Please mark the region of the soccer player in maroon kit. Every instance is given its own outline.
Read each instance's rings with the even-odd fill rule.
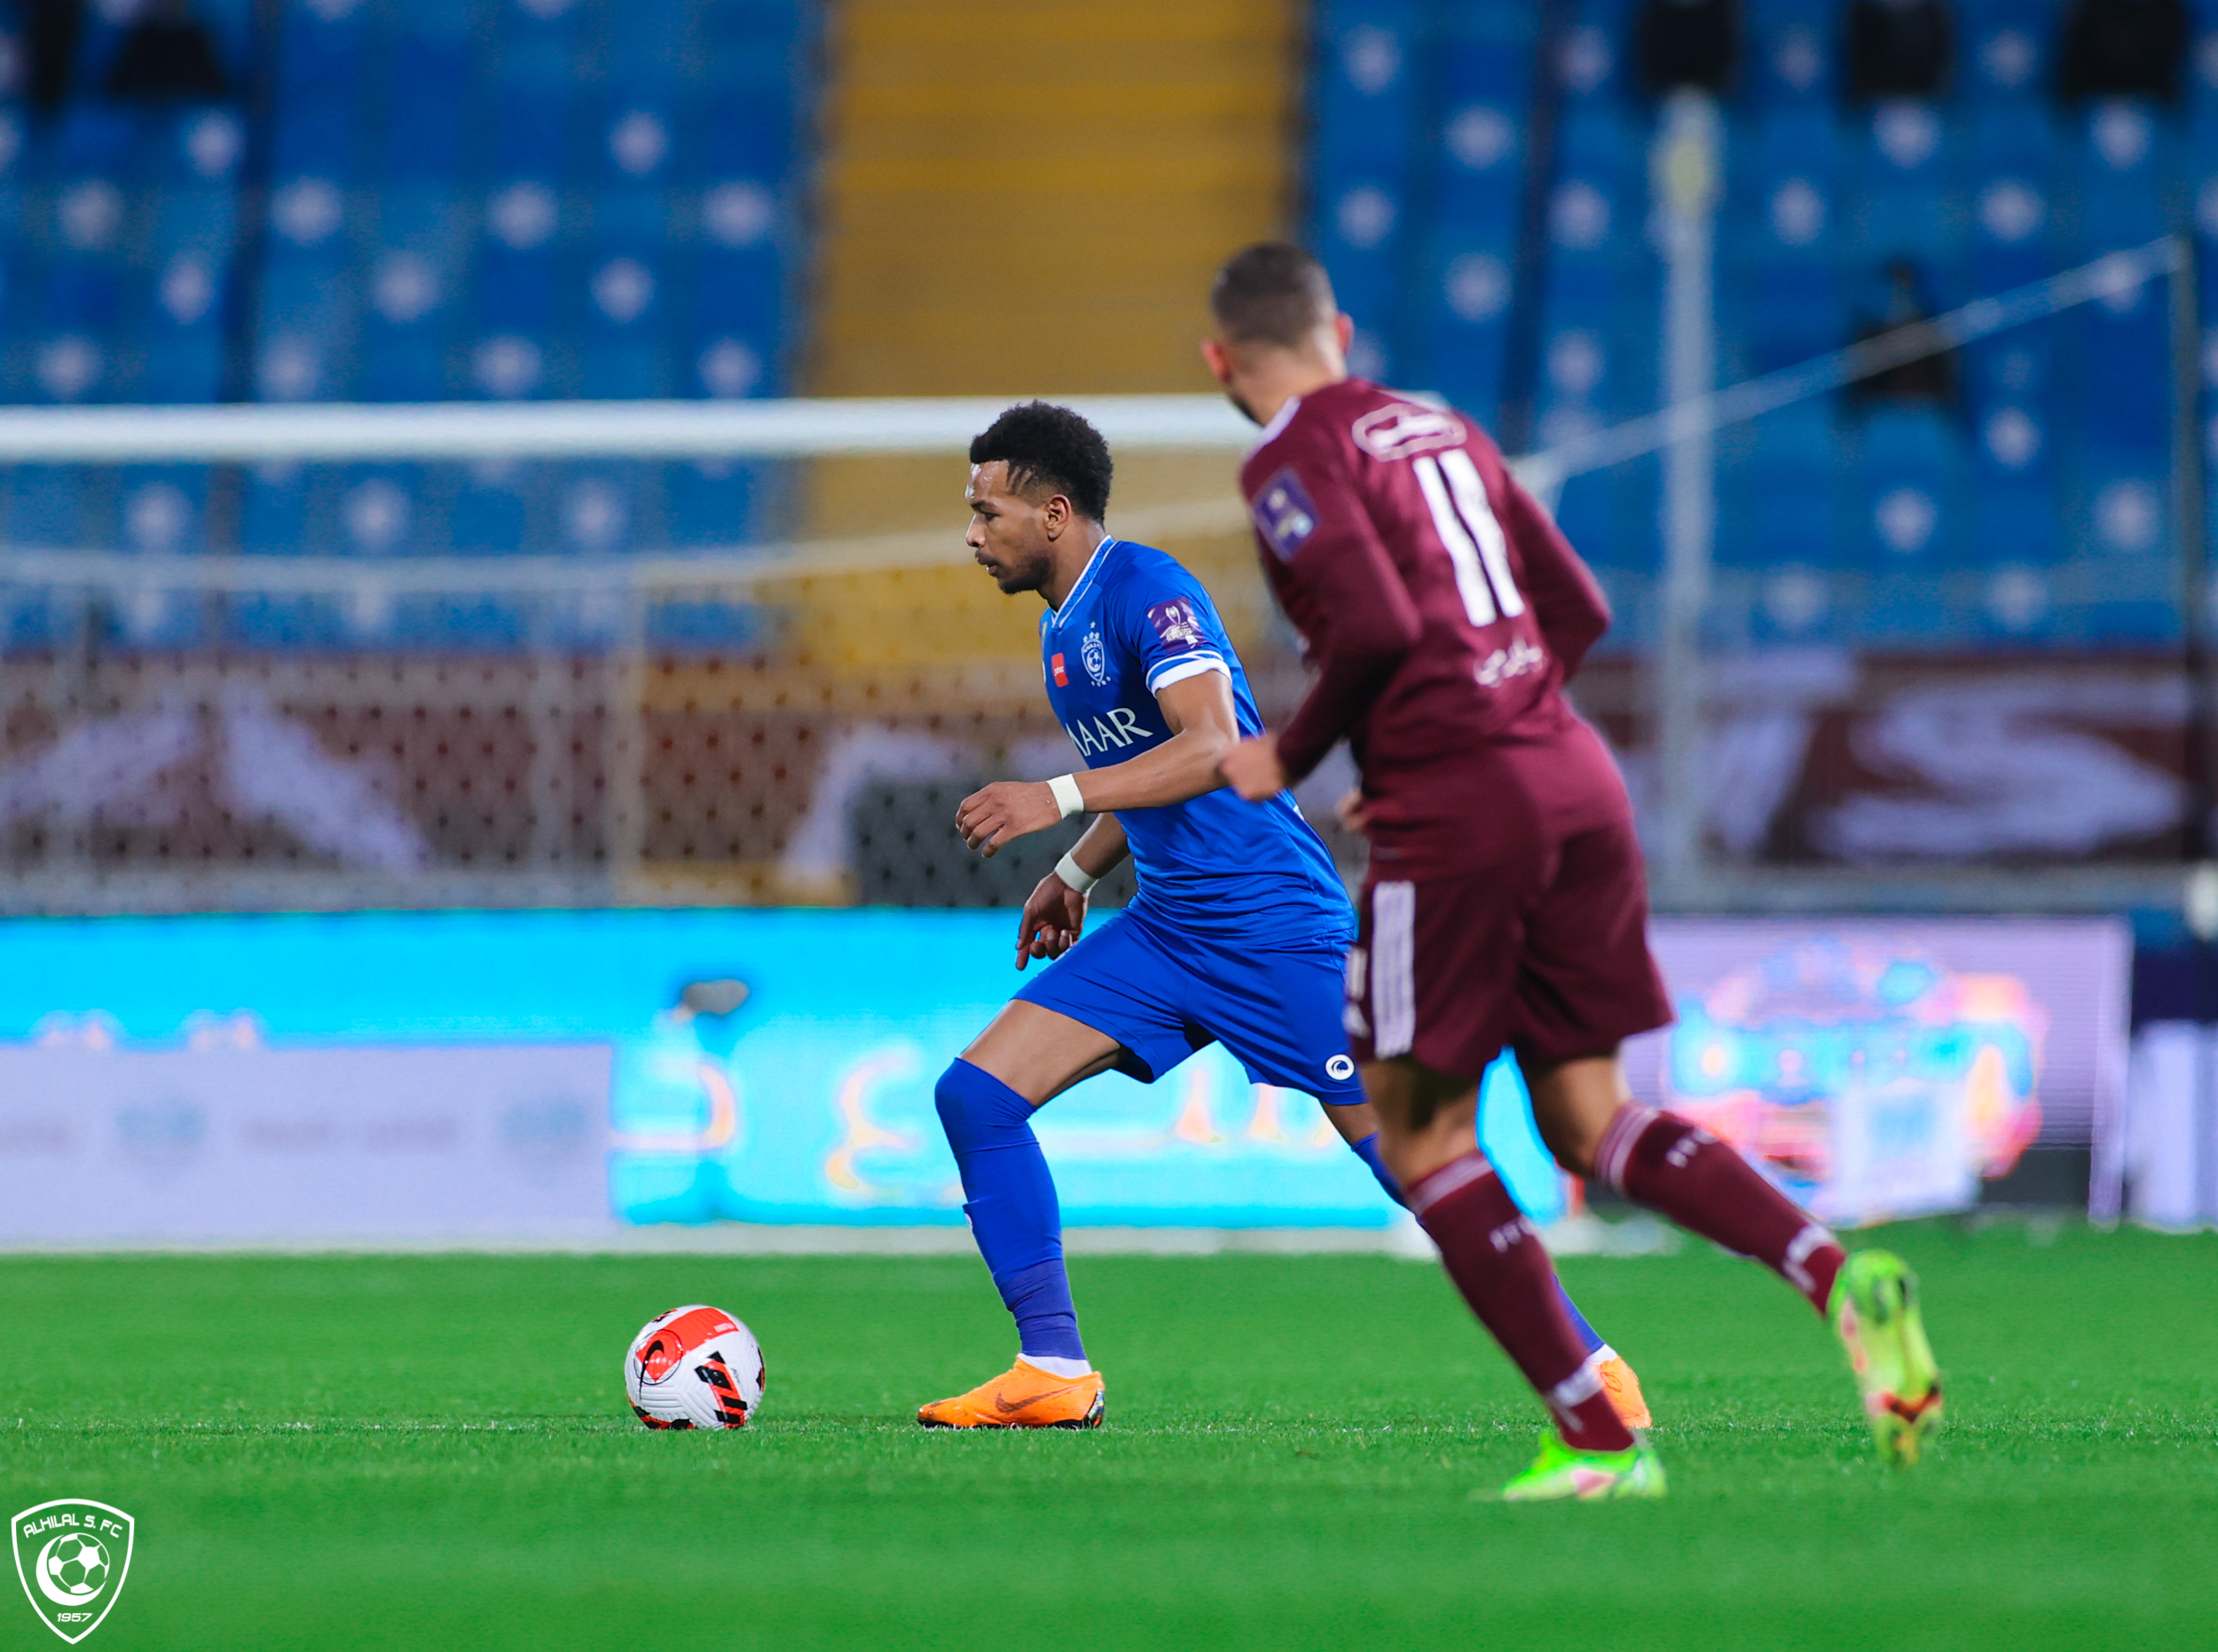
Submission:
[[[1372,850],[1347,973],[1346,1025],[1380,1126],[1383,1154],[1467,1303],[1545,1400],[1553,1421],[1536,1463],[1505,1492],[1515,1499],[1661,1494],[1664,1476],[1645,1441],[1625,1428],[1584,1367],[1544,1247],[1475,1144],[1478,1078],[1505,1046],[1519,1057],[1541,1133],[1561,1164],[1776,1272],[1833,1323],[1846,1346],[1883,1454],[1909,1463],[1940,1413],[1939,1386],[1907,1267],[1882,1251],[1852,1256],[1728,1145],[1686,1120],[1633,1102],[1618,1057],[1622,1040],[1670,1021],[1670,1003],[1646,941],[1646,881],[1628,798],[1609,752],[1561,692],[1610,618],[1593,578],[1474,422],[1349,374],[1349,326],[1317,261],[1294,246],[1265,243],[1228,260],[1211,293],[1216,334],[1203,346],[1208,366],[1263,435],[1241,472],[1269,583],[1304,641],[1316,680],[1286,727],[1233,747],[1220,770],[1244,798],[1275,797],[1348,737],[1363,780],[1358,817]]]

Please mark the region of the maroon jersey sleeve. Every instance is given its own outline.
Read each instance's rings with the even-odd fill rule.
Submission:
[[[1315,677],[1307,696],[1278,736],[1278,753],[1291,782],[1302,779],[1359,722],[1419,641],[1422,626],[1417,608],[1381,542],[1340,455],[1327,446],[1303,444],[1261,478],[1250,507],[1278,595],[1304,637]]]
[[[1526,595],[1546,644],[1568,680],[1610,624],[1611,615],[1604,593],[1546,511],[1503,464],[1494,488],[1501,502],[1502,528],[1522,561]]]

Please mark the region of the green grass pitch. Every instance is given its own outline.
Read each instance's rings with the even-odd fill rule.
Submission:
[[[1537,1410],[1432,1267],[1375,1257],[1081,1258],[1072,1269],[1091,1349],[1109,1378],[1108,1426],[1098,1434],[925,1435],[912,1408],[999,1371],[1011,1345],[997,1302],[974,1259],[750,1259],[719,1256],[0,1258],[0,1490],[8,1510],[67,1495],[115,1503],[139,1522],[130,1582],[90,1648],[2174,1648],[2218,1645],[2218,1239],[1923,1223],[1889,1235],[1923,1273],[1931,1327],[1950,1381],[1950,1426],[1923,1469],[1890,1474],[1872,1456],[1830,1335],[1768,1276],[1696,1244],[1669,1258],[1568,1261],[1570,1287],[1644,1373],[1673,1489],[1663,1504],[1517,1508],[1486,1499],[1530,1454]],[[770,1400],[758,1428],[730,1435],[649,1434],[625,1413],[617,1374],[626,1339],[651,1312],[696,1299],[739,1312],[767,1345]],[[0,1650],[53,1644],[25,1601],[0,1601]]]

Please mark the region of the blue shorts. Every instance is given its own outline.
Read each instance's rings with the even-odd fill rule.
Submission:
[[[1365,1100],[1341,1025],[1346,947],[1338,941],[1310,948],[1247,951],[1176,940],[1137,908],[1113,916],[1022,988],[1016,998],[1062,1013],[1114,1039],[1124,1048],[1118,1069],[1150,1083],[1215,1041],[1240,1061],[1252,1081],[1307,1093],[1332,1105]]]

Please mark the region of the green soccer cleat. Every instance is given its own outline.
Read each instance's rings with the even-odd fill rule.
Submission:
[[[1939,1371],[1922,1323],[1915,1275],[1899,1257],[1880,1250],[1860,1251],[1847,1258],[1833,1286],[1829,1316],[1846,1349],[1881,1456],[1892,1463],[1906,1466],[1918,1462],[1925,1439],[1940,1422],[1943,1406]]]
[[[1662,1498],[1666,1492],[1666,1475],[1655,1451],[1637,1436],[1634,1449],[1616,1452],[1576,1451],[1567,1447],[1552,1427],[1541,1431],[1539,1453],[1533,1464],[1506,1486],[1501,1496],[1506,1501],[1596,1500],[1626,1498]]]

